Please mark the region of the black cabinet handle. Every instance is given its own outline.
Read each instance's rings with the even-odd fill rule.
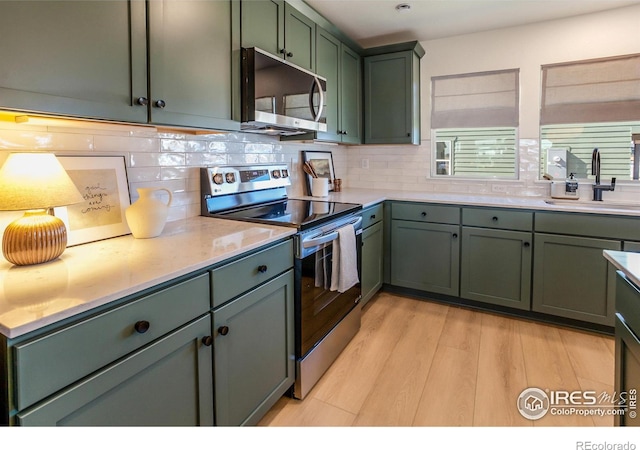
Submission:
[[[421,215],[422,217],[426,217],[427,215],[427,213],[426,212],[422,212]]]
[[[288,52],[287,51],[286,56],[290,58],[293,57],[293,53],[292,52]]]
[[[372,220],[376,218],[376,217],[375,213],[374,215],[371,215],[370,218]]]
[[[135,323],[134,326],[135,331],[141,334],[142,334],[148,331],[150,327],[150,323],[147,321],[143,320]]]
[[[525,248],[526,248],[530,247],[530,243],[528,242],[524,242],[524,244],[523,244]]]
[[[452,236],[454,239],[457,239],[458,235],[457,233],[453,233]]]
[[[145,97],[140,97],[136,99],[136,104],[142,106],[147,106],[149,103],[148,99]]]
[[[165,108],[166,104],[167,103],[163,100],[157,100],[154,104],[155,107],[160,108],[160,109]]]
[[[202,338],[202,344],[206,346],[211,346],[213,342],[213,337],[211,336],[206,336]]]
[[[279,52],[283,55],[287,54],[286,53],[286,49],[282,48]]]
[[[225,336],[229,333],[229,327],[227,326],[220,326],[217,330],[220,335]]]
[[[268,269],[269,268],[265,265],[260,265],[259,267],[258,265],[257,271],[260,273],[266,273]]]
[[[492,217],[492,221],[496,222],[498,221],[498,217],[494,216]]]

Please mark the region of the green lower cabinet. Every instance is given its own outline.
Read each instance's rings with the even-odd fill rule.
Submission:
[[[378,222],[362,231],[362,269],[361,280],[362,296],[361,305],[364,306],[382,286],[383,276],[383,222]]]
[[[213,400],[212,347],[203,344],[203,338],[211,336],[211,323],[208,314],[89,376],[57,394],[18,414],[17,424],[27,426],[159,426],[182,425],[186,426],[213,425]]]
[[[215,310],[213,316],[215,337],[214,344],[215,400],[216,426],[254,425],[295,382],[293,270],[289,270],[276,278]]]
[[[530,310],[531,290],[532,244],[532,232],[523,232],[467,227],[462,227],[461,277],[460,296],[463,298],[526,310]]]
[[[458,296],[459,286],[460,241],[459,237],[460,227],[456,225],[397,220],[391,220],[391,285],[405,287],[430,292]]]
[[[615,271],[612,265],[608,264],[602,254],[603,250],[621,250],[621,241],[536,233],[535,237],[533,278],[535,282],[533,287],[532,310],[539,312],[614,327],[615,285]]]
[[[618,272],[616,286],[616,309],[615,332],[615,376],[614,380],[615,392],[631,394],[635,392],[637,397],[637,390],[640,385],[640,339],[638,335],[640,331],[640,291],[637,286],[628,280],[622,272]],[[635,414],[630,414],[631,408],[625,414],[615,416],[615,426],[640,426],[640,418]],[[631,398],[627,395],[629,402],[626,406],[632,407]]]

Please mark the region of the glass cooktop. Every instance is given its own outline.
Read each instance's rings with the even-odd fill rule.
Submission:
[[[356,204],[296,199],[286,199],[286,200],[240,208],[216,214],[214,216],[238,220],[281,225],[296,227],[300,230],[308,229],[362,209],[360,204]]]

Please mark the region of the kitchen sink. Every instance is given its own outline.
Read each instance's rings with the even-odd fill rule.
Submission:
[[[608,201],[587,201],[589,202],[573,200],[551,199],[545,199],[544,202],[551,205],[572,206],[595,209],[607,209],[640,210],[640,203],[628,203]]]

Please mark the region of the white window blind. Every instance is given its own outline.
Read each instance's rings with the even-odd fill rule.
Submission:
[[[517,127],[519,119],[518,111],[519,99],[518,87],[519,83],[519,69],[513,69],[496,71],[432,77],[432,104],[431,129],[450,128],[495,127]]]
[[[602,59],[572,62],[542,66],[542,90],[541,125],[576,123],[633,121],[640,120],[640,54]]]

